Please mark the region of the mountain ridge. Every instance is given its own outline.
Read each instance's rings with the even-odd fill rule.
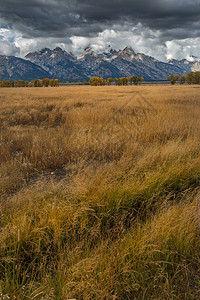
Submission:
[[[57,46],[55,49],[44,48],[39,51],[31,52],[26,55],[24,59],[11,56],[0,56],[0,80],[18,80],[16,79],[30,80],[37,78],[39,79],[43,77],[58,78],[63,81],[87,81],[89,78],[94,76],[107,78],[124,77],[135,75],[139,76],[143,76],[145,80],[165,80],[171,74],[184,75],[191,71],[200,71],[200,59],[192,56],[190,61],[186,59],[180,60],[172,59],[164,62],[143,53],[136,53],[131,47],[127,47],[122,50],[116,50],[111,48],[101,53],[96,52],[90,47],[86,47],[83,53],[76,55],[70,52],[68,52]]]
[[[93,76],[97,76],[106,78],[111,77],[119,77],[135,75],[143,76],[145,80],[164,80],[171,74],[183,75],[194,69],[200,69],[200,63],[196,62],[188,62],[188,66],[181,61],[176,60],[167,62],[163,62],[151,56],[141,53],[136,53],[131,47],[127,47],[122,50],[116,50],[111,48],[108,50],[101,53],[96,52],[90,47],[86,47],[83,53],[76,56],[72,53],[69,53],[59,47],[52,50],[49,49],[44,56],[44,50],[33,52],[26,55],[25,59],[29,60],[39,65],[47,70],[53,76],[58,75],[61,79],[68,80],[80,80],[83,78],[89,78]]]
[[[51,74],[46,71],[38,65],[34,64],[33,62],[24,60],[24,59],[13,56],[0,55],[0,81],[5,80],[13,80],[11,81],[17,80],[21,80],[30,81],[36,78],[41,79],[45,77],[47,77],[52,78]]]

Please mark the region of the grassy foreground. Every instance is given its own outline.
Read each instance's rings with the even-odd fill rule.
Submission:
[[[0,299],[200,299],[200,242],[199,238],[200,194],[200,87],[193,86],[83,87],[43,88],[19,88],[1,89],[0,100],[0,279]]]

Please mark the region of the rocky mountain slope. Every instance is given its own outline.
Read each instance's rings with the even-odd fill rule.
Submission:
[[[85,70],[77,61],[76,57],[71,53],[69,53],[65,51],[58,47],[53,50],[51,50],[47,48],[45,48],[38,52],[28,53],[30,54],[26,55],[25,59],[34,63],[40,66],[51,74],[53,77],[58,78],[64,80],[68,79],[71,80],[78,80],[83,79],[89,77],[86,75],[85,77]]]
[[[0,56],[0,80],[5,79],[12,80],[19,79],[30,80],[36,78],[42,78],[47,77],[58,78],[64,81],[86,81],[93,76],[97,76],[106,78],[110,77],[114,78],[134,75],[143,76],[145,80],[166,80],[166,77],[172,74],[182,75],[192,71],[196,71],[200,70],[200,60],[192,56],[191,61],[185,60],[168,60],[167,62],[163,62],[142,53],[136,53],[130,46],[118,51],[111,49],[103,53],[96,53],[88,46],[81,55],[76,56],[58,47],[53,50],[45,48],[40,51],[34,52],[27,54],[24,60],[19,58],[13,57]]]
[[[193,69],[200,69],[199,63],[192,63],[172,60],[168,62],[162,62],[154,58],[141,53],[135,53],[133,49],[129,47],[118,51],[111,49],[109,51],[102,53],[95,53],[90,47],[86,47],[84,53],[76,57],[72,53],[68,53],[60,48],[57,48],[53,50],[46,48],[38,52],[29,53],[25,58],[39,65],[46,70],[52,75],[62,79],[71,81],[86,78],[90,78],[91,76],[110,77],[118,77],[136,75],[143,76],[145,80],[164,80],[171,74],[176,74],[180,75],[185,74]]]
[[[20,80],[31,81],[31,80],[36,78],[41,79],[47,77],[52,77],[51,74],[46,71],[39,66],[29,61],[19,58],[12,56],[1,56],[0,54],[0,81],[3,80],[9,80],[13,81],[16,80]]]
[[[196,71],[200,71],[200,59],[199,59],[196,57],[192,56],[190,61],[186,59],[181,60],[177,60],[173,59],[166,61],[172,65],[178,66],[179,68],[183,69],[187,73],[191,71],[195,72]]]

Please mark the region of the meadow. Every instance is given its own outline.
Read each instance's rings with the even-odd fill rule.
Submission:
[[[199,237],[200,221],[200,86],[196,85],[154,86],[80,86],[28,88],[1,88],[0,93],[0,299],[135,299],[200,299],[200,241]]]

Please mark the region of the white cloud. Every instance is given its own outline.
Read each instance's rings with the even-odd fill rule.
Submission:
[[[114,26],[114,29],[107,29],[100,33],[94,37],[86,37],[72,36],[70,39],[72,43],[72,50],[75,52],[82,52],[85,47],[89,45],[95,51],[104,51],[109,45],[112,48],[117,50],[125,48],[126,46],[130,46],[137,52],[141,52],[143,53],[164,61],[168,59],[182,59],[186,58],[190,60],[192,59],[191,56],[200,57],[200,38],[190,38],[177,40],[163,41],[162,43],[162,33],[158,30],[154,30],[144,27],[140,22],[137,25],[128,30],[128,26],[120,29],[118,26]]]
[[[126,46],[130,46],[137,52],[142,52],[148,55],[155,56],[159,59],[165,60],[165,49],[164,45],[161,45],[159,39],[160,35],[160,31],[154,31],[150,29],[144,27],[139,23],[138,25],[133,27],[129,30],[125,25],[124,28],[119,29],[119,26],[114,26],[114,29],[107,29],[100,33],[94,37],[86,37],[72,36],[70,39],[72,43],[72,48],[74,52],[81,52],[85,47],[89,45],[94,51],[98,51],[100,52],[105,50],[109,45],[112,48],[117,50],[125,48]]]
[[[6,28],[0,28],[0,54],[7,55],[18,55],[20,51],[20,49],[16,46],[14,42],[15,38],[13,32]]]
[[[44,37],[38,38],[25,38],[21,33],[19,30],[13,30],[6,28],[0,28],[0,55],[13,55],[23,57],[29,52],[36,51],[40,50],[45,47],[48,47],[52,49],[56,47],[61,47],[67,51],[71,51],[71,42],[66,38],[60,38],[48,37],[48,35],[45,39]]]
[[[169,59],[175,58],[176,59],[182,59],[187,58],[185,59],[191,60],[192,58],[190,57],[194,56],[199,57],[200,51],[200,38],[189,38],[187,39],[181,40],[177,40],[167,41],[166,44],[166,58]]]
[[[14,55],[24,57],[29,52],[41,50],[42,48],[47,47],[52,49],[58,46],[68,51],[71,51],[77,54],[81,53],[89,44],[93,49],[94,51],[101,52],[105,50],[110,46],[112,48],[117,50],[125,48],[126,46],[130,46],[137,52],[141,52],[164,61],[171,58],[180,59],[186,58],[192,60],[191,56],[195,56],[199,57],[200,49],[200,38],[193,38],[170,40],[165,41],[162,36],[162,32],[145,27],[140,23],[134,26],[130,26],[130,24],[124,24],[123,26],[117,25],[113,25],[111,29],[106,29],[92,37],[77,36],[73,36],[70,38],[40,37],[42,38],[25,38],[20,31],[6,28],[0,28],[0,54],[9,55]]]
[[[66,39],[54,38],[49,37],[45,38],[41,38],[29,39],[28,38],[24,39],[24,38],[20,36],[16,38],[15,41],[16,46],[20,48],[20,56],[23,57],[29,52],[37,51],[40,50],[45,47],[52,49],[59,46],[67,51],[70,51],[70,48],[69,43],[66,42]]]

